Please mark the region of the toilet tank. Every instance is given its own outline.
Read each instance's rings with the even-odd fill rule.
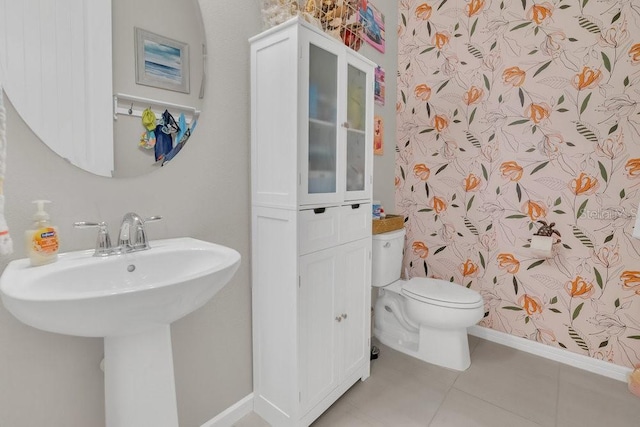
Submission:
[[[404,228],[400,230],[374,235],[372,237],[372,286],[377,287],[385,286],[401,278],[405,232]]]

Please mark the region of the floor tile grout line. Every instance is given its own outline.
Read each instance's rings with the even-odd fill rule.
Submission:
[[[441,409],[444,402],[445,402],[451,391],[454,387],[455,383],[458,379],[460,376],[462,372],[457,372],[455,378],[451,383],[448,388],[444,396],[444,397],[438,406],[438,407],[428,422],[427,427],[429,427],[432,423]],[[475,346],[474,349],[475,351]]]
[[[452,384],[449,388],[445,394],[444,398],[442,400],[439,404],[436,410],[430,419],[427,424],[427,427],[430,427],[437,416],[443,405],[450,393],[453,388],[453,382]],[[456,382],[459,375],[459,373],[457,377],[456,378]]]
[[[537,425],[542,426],[539,422],[526,416],[514,412],[509,408],[503,406],[494,402],[487,400],[483,397],[457,387],[456,388],[454,383],[453,389],[454,388],[458,391],[478,399],[488,404],[496,407],[516,416],[520,418],[525,419],[532,422]],[[556,423],[556,421],[554,418],[554,427]]]
[[[494,407],[505,411],[517,417],[518,418],[523,419],[529,421],[538,426],[542,427],[544,426],[534,420],[522,415],[512,411],[509,409],[487,400],[474,394],[456,387],[452,387],[457,391],[473,398],[480,400],[485,403]],[[437,409],[440,410],[440,407]]]

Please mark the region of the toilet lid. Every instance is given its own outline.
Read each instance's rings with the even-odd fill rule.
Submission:
[[[454,283],[442,280],[426,278],[416,277],[405,283],[402,289],[402,293],[407,297],[431,304],[448,307],[459,308],[476,308],[483,305],[483,301],[481,295],[476,291]]]

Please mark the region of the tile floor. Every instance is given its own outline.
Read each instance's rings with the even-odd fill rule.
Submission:
[[[478,338],[470,337],[472,364],[468,370],[461,373],[425,363],[381,345],[379,359],[372,361],[371,376],[367,381],[357,383],[319,418],[311,427],[411,427],[415,426],[446,427],[640,427],[640,400],[628,392],[626,383],[610,379]],[[250,414],[237,423],[235,427],[267,427],[267,423],[255,414]]]

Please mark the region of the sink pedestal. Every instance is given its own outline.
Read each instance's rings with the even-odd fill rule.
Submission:
[[[138,427],[143,426],[166,427],[178,427],[178,420],[170,329],[170,325],[161,325],[142,333],[104,338],[105,360],[105,410],[107,427]]]

